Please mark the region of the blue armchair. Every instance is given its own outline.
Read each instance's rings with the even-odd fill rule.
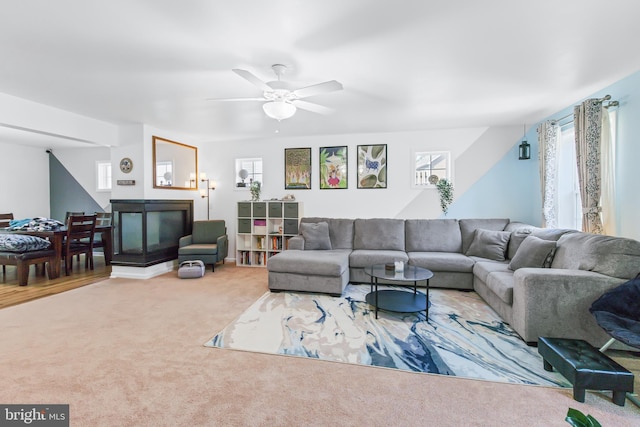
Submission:
[[[190,260],[200,260],[207,264],[212,264],[212,271],[215,271],[215,264],[220,261],[224,262],[225,257],[228,255],[228,239],[226,227],[224,220],[204,220],[200,221],[194,221],[193,225],[192,234],[183,237],[179,239],[178,259],[179,263]]]

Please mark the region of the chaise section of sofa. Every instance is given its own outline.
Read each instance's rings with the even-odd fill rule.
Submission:
[[[349,256],[352,251],[354,220],[348,219],[313,217],[306,217],[301,220],[300,229],[303,234],[294,237],[289,240],[289,250],[280,253],[268,259],[267,268],[269,272],[268,284],[270,291],[298,291],[323,293],[341,295],[349,281]],[[324,237],[325,225],[329,235]]]

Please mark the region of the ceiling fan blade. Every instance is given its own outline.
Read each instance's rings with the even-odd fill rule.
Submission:
[[[264,82],[257,77],[252,73],[246,70],[238,69],[233,69],[231,70],[241,77],[245,79],[263,91],[267,91],[270,92],[274,90]]]
[[[258,97],[254,98],[208,98],[204,100],[209,101],[215,101],[226,102],[247,101],[265,101],[267,100],[263,97],[257,98]]]
[[[325,82],[309,86],[299,89],[293,91],[292,93],[299,98],[303,98],[320,94],[326,93],[343,89],[342,84],[335,80]]]
[[[324,106],[309,102],[300,100],[295,100],[290,102],[298,108],[316,113],[326,115],[333,113],[335,110]]]

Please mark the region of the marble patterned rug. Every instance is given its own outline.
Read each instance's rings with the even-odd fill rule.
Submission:
[[[429,322],[425,322],[425,313],[403,314],[379,311],[379,318],[375,319],[374,308],[365,302],[365,296],[370,290],[368,285],[355,285],[349,284],[342,297],[317,294],[285,292],[265,294],[233,322],[207,342],[204,346],[273,354],[288,355],[421,372],[512,383],[567,387],[572,387],[559,373],[544,371],[542,360],[535,347],[530,347],[474,292],[434,289],[430,290]]]

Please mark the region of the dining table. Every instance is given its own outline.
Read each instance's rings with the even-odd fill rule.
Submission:
[[[29,235],[47,239],[52,243],[52,247],[55,251],[55,259],[53,263],[52,276],[50,279],[54,279],[60,277],[61,271],[61,263],[63,256],[63,249],[64,239],[67,233],[67,227],[63,226],[52,230],[38,230],[20,229],[16,230],[0,229],[0,233],[5,233]],[[112,258],[112,225],[96,225],[95,229],[95,233],[100,234],[104,252],[105,264],[110,266]]]

